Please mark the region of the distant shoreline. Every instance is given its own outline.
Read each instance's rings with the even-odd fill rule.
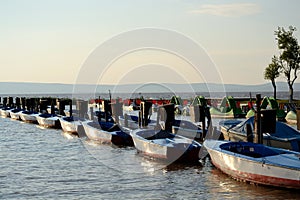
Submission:
[[[229,92],[225,93],[221,92],[210,92],[212,93],[204,92],[197,92],[193,93],[187,92],[166,93],[164,92],[160,93],[160,92],[153,93],[149,92],[150,93],[111,93],[112,98],[140,98],[142,95],[146,99],[155,98],[159,99],[160,98],[170,98],[174,95],[179,96],[184,99],[189,99],[199,95],[203,96],[206,98],[222,98],[225,96],[232,96],[235,98],[250,98],[250,92]],[[0,97],[9,97],[7,96],[16,97],[46,97],[69,98],[85,99],[86,100],[96,98],[101,98],[108,99],[110,94],[106,93],[79,93],[75,94],[69,93],[43,93],[21,94],[1,94],[0,92]],[[255,100],[256,94],[261,94],[262,97],[267,96],[273,96],[273,92],[251,92],[251,98]],[[289,92],[277,92],[277,100],[287,100],[289,97]],[[294,91],[294,100],[300,100],[300,91]]]

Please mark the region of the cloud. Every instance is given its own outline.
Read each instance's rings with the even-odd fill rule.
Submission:
[[[189,13],[198,14],[208,14],[217,16],[230,17],[237,17],[249,15],[252,15],[260,12],[261,9],[259,5],[251,3],[236,3],[234,4],[218,4],[220,5],[206,4],[202,5],[199,9],[189,11]]]

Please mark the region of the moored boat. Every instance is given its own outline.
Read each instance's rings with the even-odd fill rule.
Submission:
[[[14,109],[9,107],[5,107],[1,109],[1,116],[7,118],[11,117],[10,116],[10,111]]]
[[[87,137],[91,140],[101,143],[108,144],[112,144],[120,146],[133,146],[133,142],[131,136],[119,129],[118,125],[117,125],[112,122],[107,122],[83,121],[82,124]]]
[[[234,98],[232,96],[228,96],[223,98],[219,107],[215,106],[211,106],[210,109],[210,113],[212,118],[243,118],[246,116],[246,112],[245,114],[240,107],[239,102],[236,102]]]
[[[152,130],[137,129],[130,133],[133,139],[136,149],[141,153],[152,158],[160,159],[164,160],[168,162],[182,161],[187,162],[199,162],[199,153],[201,146],[201,144],[193,140],[183,137],[183,136],[171,134],[170,132],[161,130],[160,131]]]
[[[14,110],[10,110],[10,115],[11,119],[20,120],[21,120],[20,117],[20,113],[24,110],[18,109],[12,109]]]
[[[205,140],[203,144],[210,156],[212,163],[220,170],[236,179],[265,185],[290,188],[300,189],[300,153],[283,149],[270,147],[264,145],[247,142],[235,142],[212,140]]]
[[[78,120],[80,119],[74,119],[74,117],[72,116],[70,117],[63,117],[59,118],[60,123],[63,131],[69,133],[73,134],[78,135],[81,130],[82,132],[83,127],[81,121]]]
[[[282,122],[276,121],[276,129],[274,133],[263,133],[263,143],[268,146],[287,149],[300,152],[300,132]],[[244,121],[238,120],[220,121],[220,128],[225,140],[236,141],[247,141],[247,129],[246,127],[248,123],[251,128],[252,134],[254,131],[254,116]]]
[[[57,128],[57,129],[61,128],[61,123],[60,125],[59,117],[56,115],[44,113],[44,114],[37,115],[36,117],[37,121],[41,127],[42,126],[48,128]]]
[[[19,115],[20,119],[25,122],[32,123],[37,123],[36,115],[37,116],[39,115],[39,113],[32,111],[22,111]]]
[[[295,111],[291,110],[292,111],[289,111],[285,117],[285,120],[288,122],[286,123],[293,124],[297,124],[297,115]]]

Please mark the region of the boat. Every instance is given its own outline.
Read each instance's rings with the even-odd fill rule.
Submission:
[[[19,116],[22,121],[30,123],[37,123],[37,121],[36,116],[40,114],[38,112],[30,111],[21,111],[23,112],[19,113]]]
[[[53,114],[44,113],[42,114],[36,115],[36,118],[39,125],[47,128],[57,128],[57,129],[61,128],[61,123],[60,125],[59,117],[57,115]]]
[[[82,122],[83,127],[86,135],[89,139],[100,143],[107,144],[113,144],[119,146],[133,146],[133,142],[131,136],[120,129],[118,125],[113,122],[93,121],[88,120],[90,121],[86,121]]]
[[[79,132],[82,131],[83,127],[81,121],[85,121],[84,120],[84,119],[79,120],[81,119],[77,118],[77,119],[72,116],[70,117],[60,117],[59,119],[62,129],[64,132],[76,135],[79,135]]]
[[[274,133],[263,133],[263,143],[268,146],[287,149],[300,152],[300,133],[296,130],[290,126],[280,121],[276,121],[276,129]],[[219,126],[220,124],[220,129],[222,133],[225,140],[236,141],[247,141],[247,124],[250,124],[251,130],[253,134],[254,130],[254,117],[251,117],[246,120],[242,121],[243,120],[230,120],[220,121]]]
[[[181,115],[183,112],[183,107],[184,109],[183,104],[183,102],[180,96],[172,96],[170,102],[172,104],[174,104],[174,111],[176,115]]]
[[[20,120],[22,120],[20,118],[20,114],[23,110],[16,108],[18,109],[14,109],[10,110],[10,115],[11,119]]]
[[[292,110],[288,112],[285,118],[286,122],[290,124],[297,124],[297,115],[295,111],[293,110]]]
[[[276,109],[276,116],[278,120],[283,121],[284,121],[284,119],[286,115],[285,111],[282,109],[280,109],[278,103],[274,97],[269,97],[265,96],[262,101],[261,104],[261,109]]]
[[[169,162],[199,162],[199,153],[201,146],[201,144],[191,139],[178,135],[173,134],[167,131],[162,130],[158,131],[157,130],[141,129],[137,129],[130,133],[133,139],[134,145],[138,152],[142,154],[151,157],[149,158],[160,159]]]
[[[287,188],[300,189],[300,153],[279,148],[275,148],[259,144],[247,142],[236,142],[213,140],[208,139],[204,141],[203,145],[207,150],[210,156],[211,161],[215,167],[219,169],[224,173],[236,179],[258,184]]]
[[[1,116],[7,118],[11,117],[10,116],[10,111],[13,109],[9,107],[5,107],[1,109]]]
[[[246,116],[246,112],[245,114],[240,107],[238,102],[236,102],[234,98],[232,96],[228,96],[223,98],[219,107],[215,106],[211,106],[210,111],[211,117],[214,118],[243,118]]]

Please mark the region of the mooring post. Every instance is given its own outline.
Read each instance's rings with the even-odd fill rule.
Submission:
[[[257,94],[256,97],[256,105],[257,109],[255,117],[255,138],[254,142],[257,143],[262,144],[262,139],[261,122],[261,94]]]
[[[54,100],[52,98],[51,103],[51,115],[54,115],[55,114],[54,105]]]
[[[69,101],[69,108],[70,106],[69,110],[69,114],[71,118],[72,116],[72,100]]]
[[[252,130],[251,125],[247,123],[246,126],[247,140],[247,142],[253,142],[253,134]]]
[[[297,113],[297,129],[300,130],[300,107],[297,107],[296,111]]]
[[[124,126],[127,127],[128,127],[128,114],[126,112],[124,115]]]

